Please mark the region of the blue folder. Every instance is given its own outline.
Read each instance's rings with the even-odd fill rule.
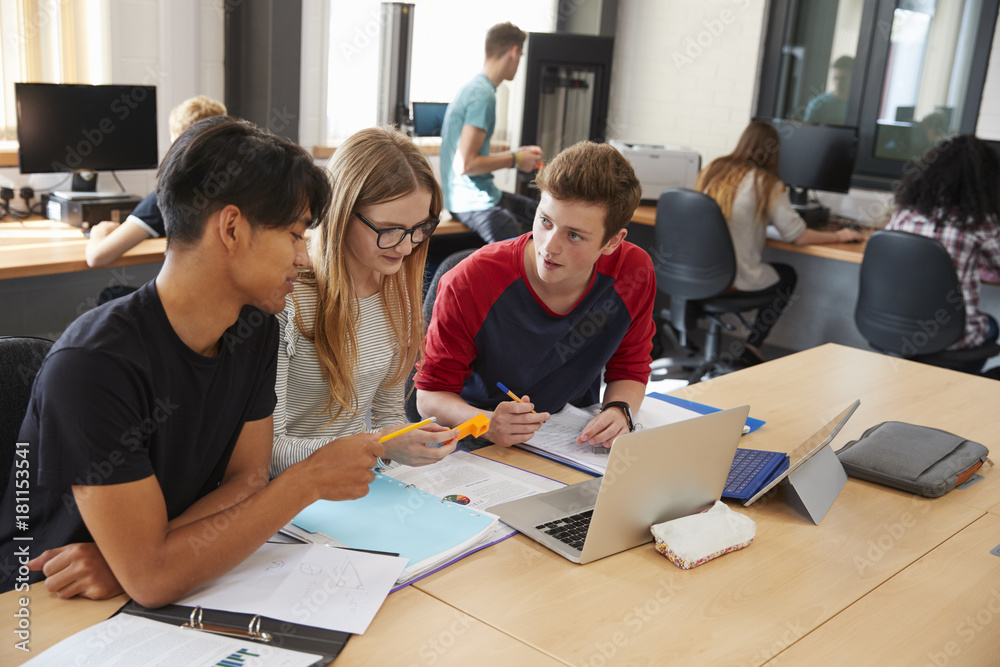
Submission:
[[[409,560],[410,567],[462,545],[488,529],[497,520],[493,516],[447,501],[383,474],[377,474],[365,497],[348,501],[317,501],[300,512],[292,521],[296,527],[314,533],[321,533],[351,548],[400,554]]]

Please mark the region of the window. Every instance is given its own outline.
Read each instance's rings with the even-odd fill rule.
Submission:
[[[936,142],[955,134],[975,132],[986,69],[1000,0],[776,0],[771,5],[762,60],[757,115],[859,127],[859,144],[853,185],[888,190],[908,162],[915,159]]]
[[[16,141],[16,118],[14,87],[15,81],[54,83],[110,83],[109,0],[0,0],[0,140]]]
[[[477,3],[473,9],[466,0],[411,0],[415,5],[410,90],[410,101],[447,102],[482,68],[484,39],[489,26],[508,20],[527,32],[535,31],[548,32],[555,30],[557,15],[556,0],[508,0],[502,3]],[[349,3],[336,3],[336,11],[330,11],[327,40],[327,74],[323,133],[325,142],[333,144],[376,122],[380,21],[380,0],[356,0]],[[500,139],[507,126],[507,115],[499,112],[509,101],[502,85],[497,94],[498,112],[495,136]]]

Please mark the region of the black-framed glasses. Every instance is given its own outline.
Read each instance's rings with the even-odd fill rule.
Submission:
[[[427,221],[408,229],[400,227],[378,228],[361,214],[356,212],[355,214],[364,224],[377,233],[377,246],[381,249],[390,249],[400,244],[408,234],[413,244],[417,245],[430,238],[440,221],[439,219]]]

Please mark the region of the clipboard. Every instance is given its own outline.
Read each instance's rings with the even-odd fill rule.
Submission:
[[[251,641],[258,644],[299,652],[320,655],[322,659],[312,664],[319,666],[326,665],[337,657],[351,637],[350,633],[297,624],[262,616],[176,605],[169,605],[155,609],[146,608],[131,600],[118,610],[116,614],[128,614],[182,628]]]

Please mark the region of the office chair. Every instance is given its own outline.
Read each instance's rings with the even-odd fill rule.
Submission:
[[[54,342],[45,338],[23,337],[0,337],[0,498],[2,498],[8,484],[11,468],[14,460],[16,444],[22,422],[26,414],[33,382],[43,359]]]
[[[472,254],[477,248],[470,248],[450,254],[439,264],[428,286],[423,303],[423,314],[425,325],[425,331],[431,320],[434,302],[440,281],[443,275],[465,258]],[[413,378],[417,369],[413,368],[410,372],[405,385],[405,416],[411,422],[416,422],[422,419],[416,408],[416,393],[413,389]]]
[[[964,299],[952,259],[942,244],[931,238],[907,232],[882,230],[872,235],[866,247],[861,267],[859,293],[855,311],[855,323],[860,333],[876,351],[958,371],[1000,353],[1000,347],[994,341],[977,348],[950,351],[946,349],[964,336],[966,320]]]
[[[716,374],[727,371],[734,355],[722,358],[719,353],[721,329],[735,330],[733,325],[721,319],[722,314],[734,314],[745,326],[750,327],[740,314],[769,305],[774,297],[760,296],[726,295],[736,275],[736,257],[727,223],[716,202],[709,196],[688,189],[669,189],[662,193],[657,204],[654,232],[655,242],[653,260],[658,290],[670,298],[670,306],[660,312],[664,322],[661,331],[675,348],[685,353],[683,357],[658,359],[651,366],[656,373],[677,366],[690,370],[687,377],[689,383],[697,383],[707,374]],[[687,342],[688,332],[695,328],[699,319],[707,320],[709,325],[702,354],[696,356],[697,348]]]

